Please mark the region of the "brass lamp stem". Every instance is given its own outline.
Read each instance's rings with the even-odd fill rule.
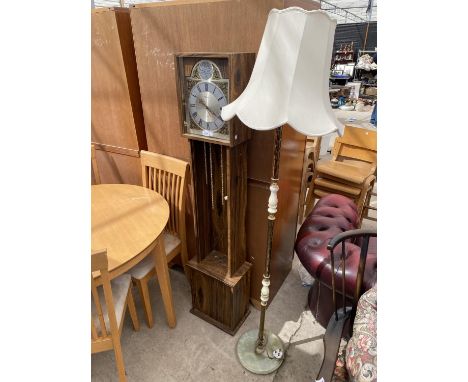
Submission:
[[[266,345],[266,341],[264,333],[265,314],[269,298],[270,271],[271,252],[272,248],[273,232],[278,203],[278,199],[277,195],[279,188],[278,184],[279,176],[279,166],[282,135],[282,126],[274,130],[275,132],[274,153],[272,169],[272,175],[270,189],[270,196],[268,202],[268,222],[267,247],[265,261],[265,268],[263,276],[261,293],[260,297],[261,303],[261,312],[258,336],[255,349],[257,353],[262,353],[265,349]]]

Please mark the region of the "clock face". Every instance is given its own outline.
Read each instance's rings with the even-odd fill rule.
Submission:
[[[228,104],[227,98],[223,92],[218,86],[211,82],[205,81],[201,81],[191,88],[188,100],[188,108],[192,121],[200,128],[204,131],[213,133],[221,129],[225,123],[220,116],[221,112],[221,108]]]

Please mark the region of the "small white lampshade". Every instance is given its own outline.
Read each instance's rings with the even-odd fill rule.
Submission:
[[[270,130],[286,124],[305,135],[319,136],[337,131],[341,134],[343,127],[336,118],[331,107],[329,97],[329,75],[336,21],[322,11],[309,11],[296,7],[292,7],[282,10],[274,9],[270,11],[258,54],[250,80],[243,93],[233,102],[223,107],[221,115],[224,120],[229,120],[237,115],[244,124],[255,130]]]

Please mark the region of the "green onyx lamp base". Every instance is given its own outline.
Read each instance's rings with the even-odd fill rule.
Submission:
[[[277,335],[266,330],[263,332],[266,339],[266,345],[264,351],[260,353],[256,353],[256,344],[258,336],[258,329],[253,329],[243,334],[239,339],[237,345],[237,352],[238,358],[243,367],[249,371],[256,374],[269,374],[277,370],[281,365],[284,359],[285,350],[283,342]]]

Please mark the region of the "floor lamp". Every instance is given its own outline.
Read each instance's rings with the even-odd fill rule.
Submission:
[[[265,329],[265,315],[269,297],[271,251],[274,225],[278,202],[278,188],[282,126],[287,124],[297,131],[308,136],[319,136],[334,132],[342,132],[343,128],[334,115],[330,104],[328,87],[331,58],[336,22],[324,11],[306,11],[296,6],[282,10],[272,9],[269,14],[267,22],[253,71],[247,87],[236,100],[223,108],[221,115],[224,120],[229,120],[236,115],[246,125],[255,130],[275,130],[275,139],[273,165],[268,210],[267,252],[260,296],[261,302],[261,312],[259,328],[243,333],[237,344],[237,354],[241,365],[251,372],[258,374],[268,374],[278,369],[284,360],[285,352],[284,344],[277,335]]]

